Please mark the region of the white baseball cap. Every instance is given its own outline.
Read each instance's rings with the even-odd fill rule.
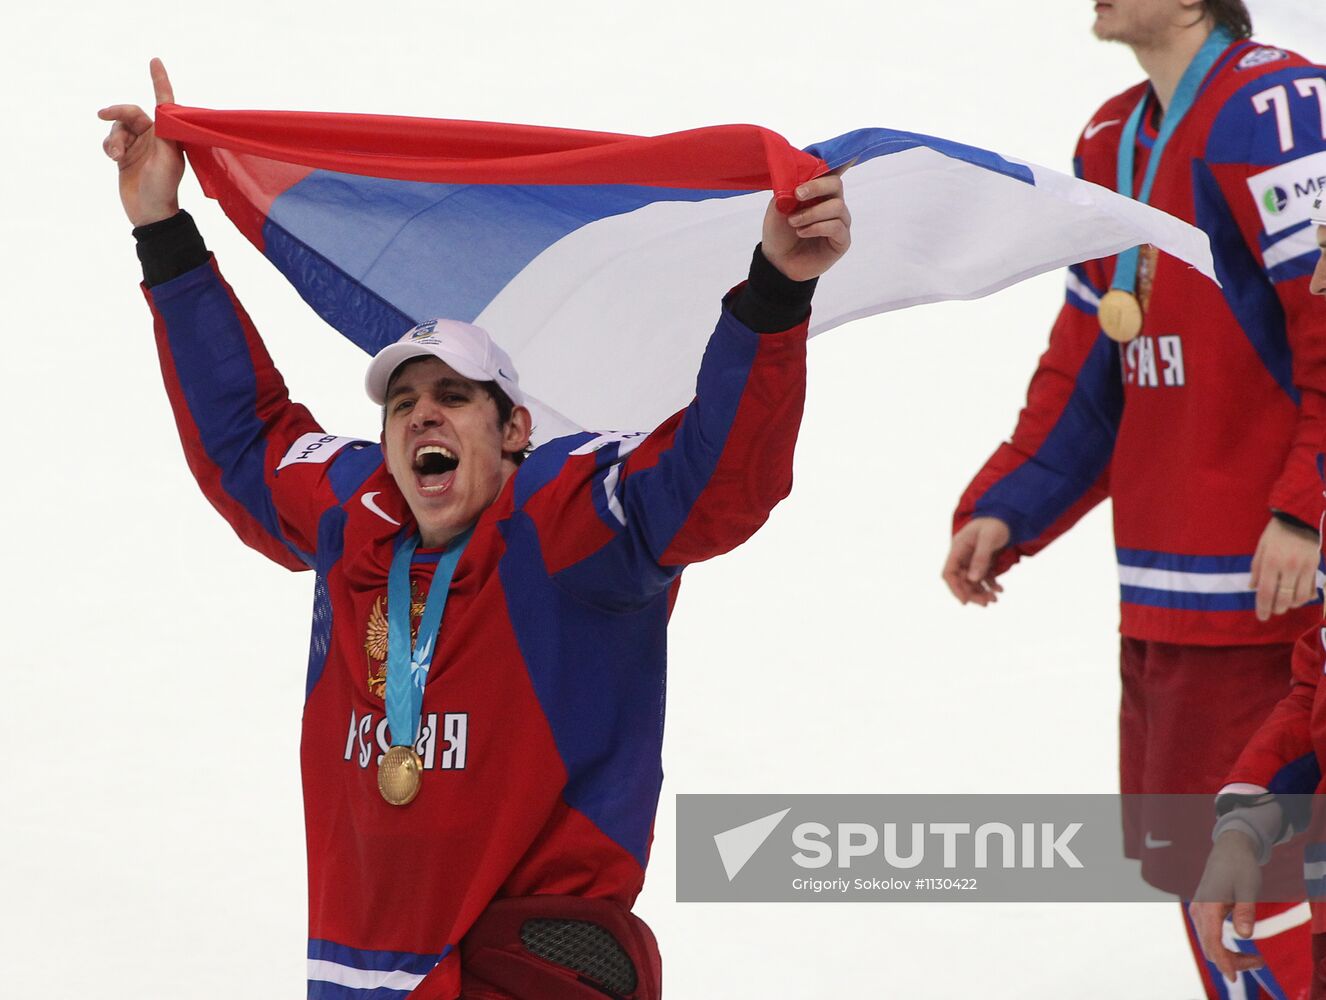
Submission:
[[[1326,225],[1326,195],[1318,194],[1313,203],[1310,213],[1310,220],[1312,224],[1319,226]]]
[[[375,355],[366,372],[365,386],[370,399],[379,405],[384,405],[390,377],[401,364],[413,358],[431,356],[441,360],[463,377],[480,382],[494,381],[516,406],[527,406],[525,398],[518,384],[518,374],[508,354],[494,342],[487,332],[478,326],[450,319],[432,319],[415,326],[394,343],[384,348]]]

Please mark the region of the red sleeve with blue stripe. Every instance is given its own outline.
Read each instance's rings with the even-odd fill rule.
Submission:
[[[1293,55],[1243,85],[1225,101],[1210,130],[1204,161],[1194,165],[1195,222],[1209,234],[1227,301],[1268,370],[1299,409],[1299,421],[1281,473],[1268,498],[1268,506],[1316,526],[1322,512],[1317,457],[1326,442],[1326,312],[1307,289],[1319,252],[1309,214],[1312,202],[1326,184],[1326,72]]]
[[[791,487],[793,454],[804,404],[807,319],[784,332],[754,333],[725,309],[707,346],[692,403],[650,434],[581,435],[567,440],[566,451],[536,451],[516,479],[517,505],[526,500],[541,529],[540,542],[548,570],[562,587],[599,606],[622,610],[639,606],[669,587],[684,566],[727,552],[752,536]],[[584,465],[580,475],[570,471],[576,462]]]
[[[1021,555],[1032,554],[1050,543],[1108,495],[1108,471],[1124,400],[1117,348],[1099,330],[1095,310],[1102,290],[1087,267],[1075,266],[1069,270],[1067,299],[1052,330],[1049,347],[1040,360],[1012,438],[1000,446],[974,478],[959,503],[954,520],[955,532],[974,517],[995,516],[1009,525],[1012,540],[996,568],[1002,572]]]
[[[333,455],[367,447],[367,443],[325,435],[307,409],[290,401],[286,388],[250,320],[212,260],[144,292],[152,311],[163,376],[189,466],[208,500],[223,515],[244,542],[281,565],[296,571],[312,567],[320,515],[338,502],[330,473]]]
[[[1229,786],[1249,786],[1284,794],[1314,794],[1321,778],[1321,766],[1314,748],[1311,724],[1312,710],[1322,673],[1324,629],[1315,626],[1300,637],[1294,648],[1292,662],[1292,684],[1289,694],[1278,703],[1240,754],[1227,779],[1226,791],[1240,791]]]

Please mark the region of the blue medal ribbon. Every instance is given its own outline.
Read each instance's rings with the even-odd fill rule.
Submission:
[[[1148,97],[1145,93],[1128,118],[1121,135],[1117,161],[1117,192],[1148,205],[1154,182],[1165,147],[1196,100],[1202,82],[1224,51],[1235,39],[1225,28],[1218,28],[1212,32],[1185,71],[1165,114],[1156,140],[1150,154],[1140,191],[1134,196],[1133,189],[1136,141]],[[1133,294],[1136,287],[1140,247],[1131,247],[1118,255],[1112,288]]]
[[[417,532],[402,540],[394,553],[388,578],[388,648],[387,673],[384,699],[391,746],[412,746],[418,737],[424,690],[454,572],[472,533],[472,528],[451,541],[439,560],[432,579],[414,644],[410,635],[410,568],[421,538]]]

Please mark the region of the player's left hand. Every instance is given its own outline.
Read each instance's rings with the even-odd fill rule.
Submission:
[[[1250,588],[1256,591],[1256,617],[1262,621],[1303,605],[1314,596],[1316,589],[1316,576],[1319,557],[1320,539],[1316,531],[1289,525],[1272,516],[1259,541],[1251,565]]]
[[[1253,843],[1246,833],[1236,830],[1226,830],[1216,841],[1208,857],[1201,881],[1189,906],[1189,912],[1204,955],[1232,984],[1240,972],[1261,968],[1265,962],[1259,955],[1229,950],[1225,945],[1223,936],[1226,918],[1231,917],[1236,936],[1246,939],[1253,935],[1255,924],[1256,901],[1261,883],[1261,873]]]
[[[771,200],[763,223],[762,250],[765,258],[790,280],[802,281],[821,276],[846,253],[851,243],[851,218],[844,199],[842,175],[846,167],[806,182],[795,190],[799,205],[788,215],[783,215]]]

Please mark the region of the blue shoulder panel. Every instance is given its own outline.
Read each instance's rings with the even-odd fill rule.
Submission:
[[[1273,286],[1245,241],[1243,235],[1209,166],[1200,160],[1192,164],[1195,223],[1209,237],[1217,277],[1223,287],[1223,295],[1248,340],[1271,376],[1297,406],[1301,397],[1293,383],[1292,358],[1284,310]]]
[[[1323,134],[1323,108],[1314,92],[1302,93],[1296,80],[1323,80],[1326,70],[1312,66],[1294,66],[1254,78],[1232,95],[1217,115],[1209,132],[1204,158],[1210,163],[1271,167],[1326,149],[1326,138]],[[1283,149],[1279,108],[1281,97],[1261,98],[1262,111],[1253,99],[1282,87],[1284,106],[1288,114],[1293,138],[1290,150]]]
[[[328,473],[328,480],[339,503],[344,503],[355,495],[363,484],[383,463],[381,450],[374,442],[356,441],[347,445],[333,457]]]
[[[536,527],[529,515],[519,510],[498,525],[507,547],[498,567],[510,619],[534,689],[569,777],[563,798],[644,866],[662,781],[661,750],[664,713],[667,605],[666,591],[634,613],[609,614],[593,609],[556,585],[546,572]]]
[[[571,452],[593,439],[595,435],[589,432],[583,432],[546,442],[534,450],[521,464],[514,475],[513,500],[515,508],[519,510],[540,490],[554,480],[562,469]]]

